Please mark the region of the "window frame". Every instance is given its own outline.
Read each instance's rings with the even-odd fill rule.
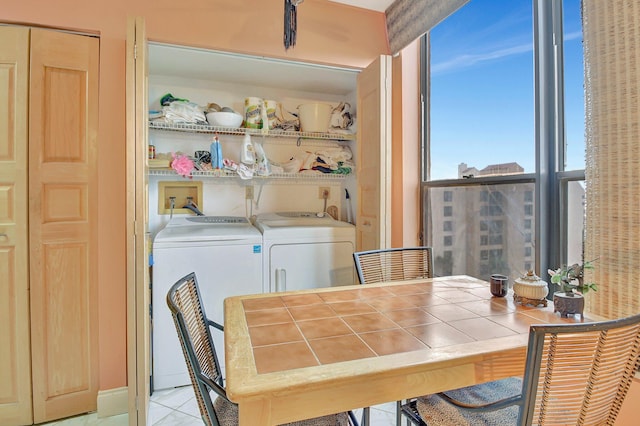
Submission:
[[[430,33],[426,33],[420,41],[420,85],[423,116],[421,182],[422,227],[423,244],[432,245],[430,230],[431,219],[426,216],[431,210],[429,191],[435,188],[494,185],[518,183],[534,183],[534,224],[533,237],[535,242],[533,255],[537,274],[543,276],[542,271],[547,271],[551,266],[566,263],[568,219],[567,190],[568,182],[586,180],[584,170],[565,171],[566,139],[564,123],[564,42],[562,0],[532,0],[534,60],[534,116],[535,172],[515,175],[477,177],[431,181],[428,174],[431,162],[429,143],[430,113]]]

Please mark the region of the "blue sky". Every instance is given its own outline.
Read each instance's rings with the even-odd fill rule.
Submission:
[[[431,101],[432,179],[456,178],[458,164],[462,162],[480,169],[492,164],[516,162],[525,168],[525,172],[533,172],[535,168],[534,139],[532,0],[471,0],[467,5],[444,21],[431,31]],[[567,117],[568,169],[584,168],[584,134],[583,77],[580,14],[580,0],[564,0],[565,63],[565,113]]]

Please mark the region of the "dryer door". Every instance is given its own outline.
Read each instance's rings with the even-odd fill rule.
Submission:
[[[354,245],[350,242],[345,241],[341,242],[331,242],[296,244],[280,244],[271,246],[269,256],[270,279],[269,288],[271,292],[280,291],[287,291],[338,286],[351,285],[355,284],[355,271],[353,259]]]

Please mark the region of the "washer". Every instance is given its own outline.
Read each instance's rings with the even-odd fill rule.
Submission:
[[[355,270],[353,256],[356,244],[355,226],[346,222],[338,221],[327,214],[319,214],[311,212],[282,212],[261,214],[256,217],[255,225],[263,234],[264,270],[264,290],[272,292],[347,285],[355,284]]]
[[[154,239],[153,252],[152,307],[153,389],[160,389],[191,384],[174,323],[166,302],[166,296],[171,286],[178,280],[191,272],[195,271],[207,317],[224,325],[223,300],[228,296],[263,293],[262,248],[262,235],[245,217],[221,216],[173,217],[164,229],[160,231]],[[212,335],[218,356],[224,373],[224,342],[222,334],[214,331]]]

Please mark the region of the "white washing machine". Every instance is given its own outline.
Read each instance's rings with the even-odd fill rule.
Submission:
[[[264,290],[272,292],[349,285],[355,284],[355,272],[353,254],[356,245],[355,226],[349,223],[335,220],[327,214],[321,215],[311,212],[282,212],[261,214],[256,217],[255,225],[263,234],[264,278]]]
[[[223,302],[226,297],[244,294],[263,293],[262,234],[243,217],[217,216],[173,217],[164,229],[156,235],[153,245],[152,303],[152,354],[153,360],[152,373],[154,390],[191,384],[173,320],[166,302],[166,296],[171,286],[178,280],[191,272],[195,271],[207,317],[224,325]],[[212,334],[221,366],[224,372],[224,342],[222,334],[212,329]]]

